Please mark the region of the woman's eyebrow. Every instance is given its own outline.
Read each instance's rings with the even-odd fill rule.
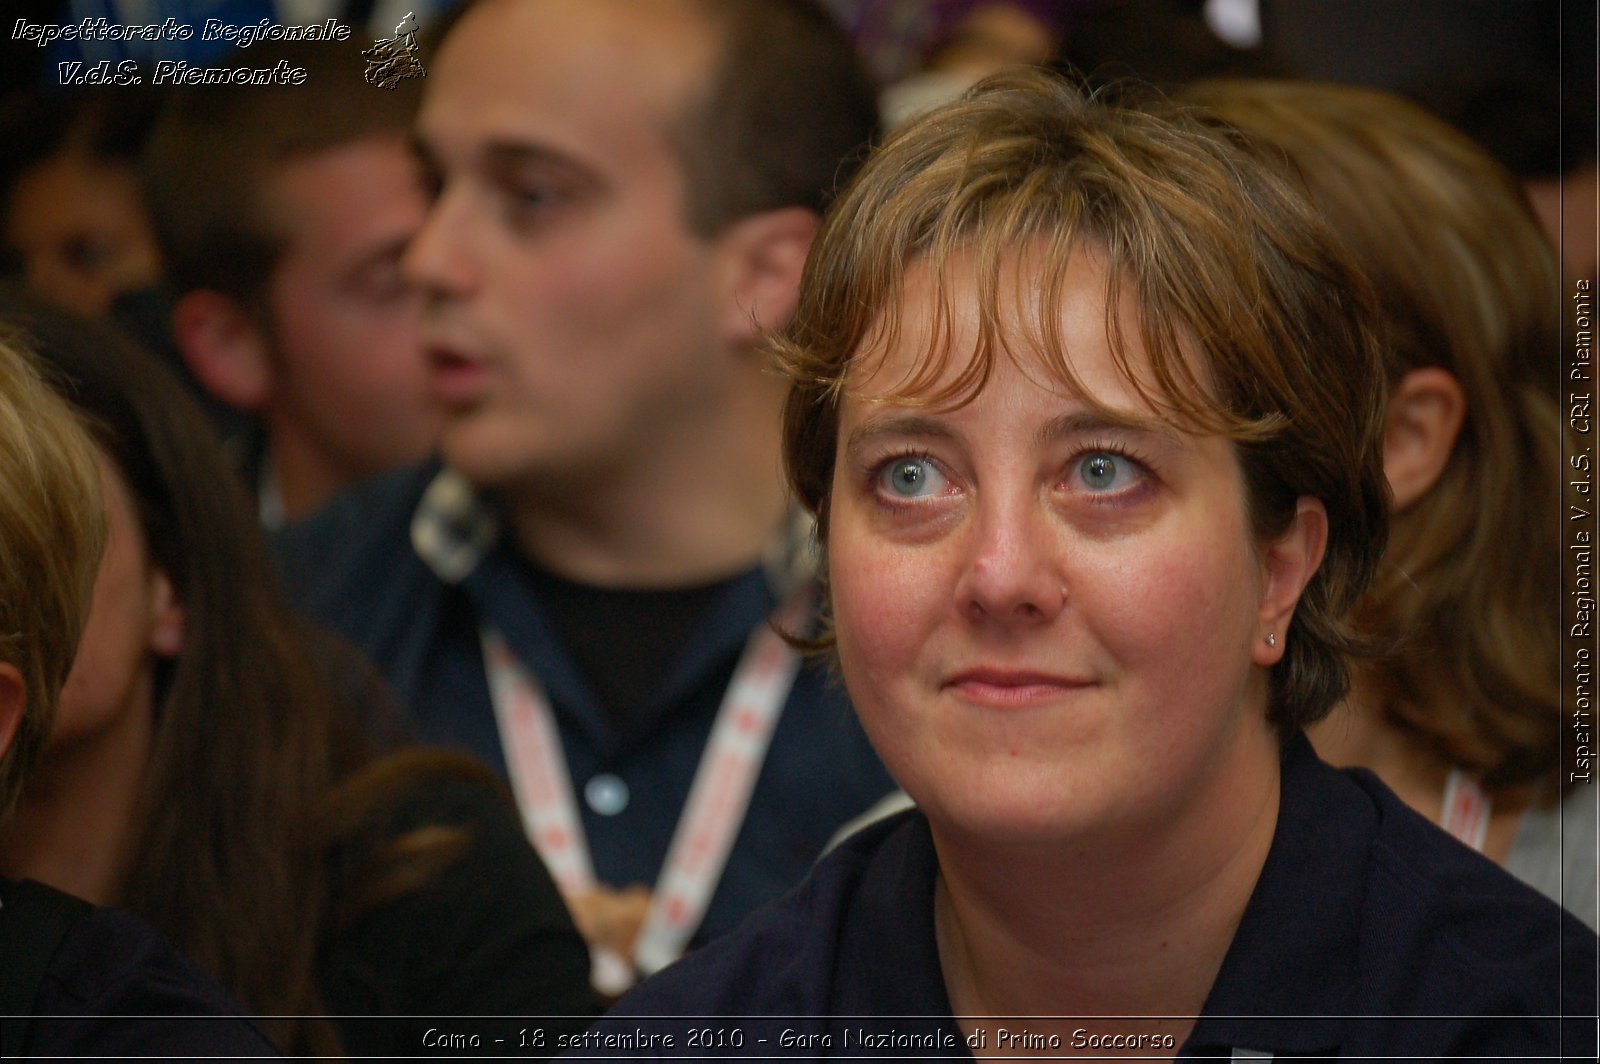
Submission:
[[[1149,437],[1164,443],[1176,442],[1178,435],[1167,423],[1152,417],[1106,411],[1080,410],[1058,416],[1047,421],[1037,433],[1038,442],[1049,443],[1084,435],[1103,433]]]
[[[922,414],[908,413],[885,413],[871,416],[851,430],[845,441],[845,451],[852,452],[881,439],[901,439],[909,437],[953,439],[958,435],[948,424],[939,419]]]
[[[1106,433],[1147,438],[1165,444],[1177,442],[1178,434],[1168,424],[1152,417],[1085,410],[1079,410],[1053,417],[1038,430],[1037,439],[1039,443],[1052,443],[1081,436]],[[918,413],[884,413],[871,416],[851,430],[845,441],[845,452],[850,453],[882,439],[926,438],[953,439],[959,435],[945,420]]]

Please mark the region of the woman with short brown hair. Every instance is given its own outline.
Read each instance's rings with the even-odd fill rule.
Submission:
[[[1111,108],[1040,72],[1000,75],[890,137],[831,211],[807,266],[797,317],[778,345],[790,382],[785,457],[826,552],[831,628],[825,634],[869,737],[917,807],[847,838],[794,894],[626,997],[597,1033],[675,1034],[665,1053],[713,1054],[740,1037],[822,1054],[917,1049],[928,1055],[1352,1056],[1517,1055],[1593,1050],[1592,1022],[1555,1017],[1593,1013],[1594,936],[1535,892],[1449,840],[1369,776],[1341,774],[1317,759],[1302,733],[1345,693],[1345,656],[1364,649],[1341,619],[1365,590],[1383,549],[1388,506],[1381,464],[1383,384],[1373,293],[1309,204],[1267,167],[1184,111]],[[659,1019],[672,1015],[752,1017],[733,1033]]]

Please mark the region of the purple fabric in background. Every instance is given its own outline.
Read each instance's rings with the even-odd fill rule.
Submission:
[[[851,34],[879,85],[887,85],[914,72],[930,49],[942,40],[956,23],[974,9],[993,3],[1008,3],[1029,12],[1061,36],[1076,15],[1103,6],[1115,0],[825,0]]]

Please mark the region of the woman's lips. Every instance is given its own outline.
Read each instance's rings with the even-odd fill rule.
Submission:
[[[996,707],[1023,707],[1051,701],[1092,686],[1092,682],[1084,678],[1037,671],[991,668],[961,670],[947,678],[944,687],[955,692],[968,701]]]

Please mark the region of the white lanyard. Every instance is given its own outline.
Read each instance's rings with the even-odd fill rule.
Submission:
[[[1473,778],[1457,769],[1451,769],[1445,785],[1440,824],[1446,831],[1475,850],[1482,852],[1493,804],[1487,794]]]
[[[593,980],[601,992],[616,995],[633,985],[635,970],[650,974],[677,959],[702,920],[748,808],[750,795],[799,666],[799,656],[770,625],[763,624],[751,634],[723,699],[670,844],[630,963],[609,950],[593,949]],[[571,898],[595,889],[596,878],[554,714],[543,688],[488,625],[480,629],[489,685],[512,785],[526,831],[562,894]],[[794,595],[774,619],[778,629],[796,629],[809,608],[809,595]]]

